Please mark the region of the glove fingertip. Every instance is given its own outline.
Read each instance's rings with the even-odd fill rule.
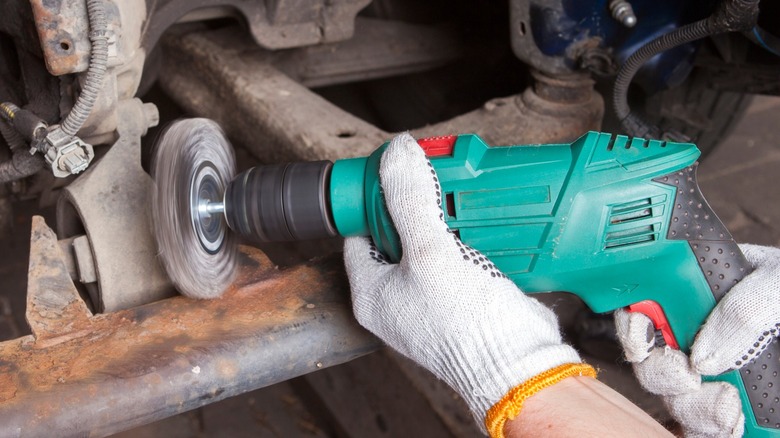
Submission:
[[[420,239],[419,236],[428,236],[445,237],[446,226],[441,205],[442,188],[432,164],[427,160],[424,152],[415,139],[408,132],[395,137],[382,156],[380,164],[380,180],[387,208],[397,231],[405,254],[420,248],[424,248],[431,239]]]
[[[697,359],[691,358],[692,368],[697,372],[702,375],[715,375],[720,374],[721,370],[717,365],[717,361],[715,361],[709,358],[705,359]]]
[[[425,160],[425,155],[416,140],[407,132],[405,132],[393,138],[382,156],[380,163],[380,175],[384,189],[394,190],[394,186],[399,185],[403,186],[407,180],[414,178],[414,174],[424,171],[421,165]]]
[[[718,354],[712,351],[707,342],[699,342],[698,338],[691,349],[690,359],[692,367],[700,374],[705,375],[717,375],[729,369],[729,367],[723,364],[723,361]]]
[[[629,362],[636,363],[645,360],[649,355],[655,345],[654,328],[651,320],[643,314],[634,312],[630,312],[623,309],[618,309],[615,313],[616,328],[618,337],[624,349],[626,358]]]

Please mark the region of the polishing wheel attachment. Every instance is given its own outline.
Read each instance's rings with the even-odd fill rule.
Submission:
[[[216,123],[207,119],[198,118],[179,120],[171,124],[158,138],[151,169],[152,176],[155,182],[152,198],[152,219],[161,262],[177,289],[187,296],[198,298],[213,298],[219,296],[231,283],[237,267],[237,243],[235,237],[229,232],[224,218],[222,202],[226,187],[235,174],[235,160],[232,148],[223,132]]]

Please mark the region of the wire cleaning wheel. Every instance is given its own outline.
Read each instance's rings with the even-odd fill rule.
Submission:
[[[235,157],[231,146],[221,128],[213,121],[203,118],[175,120],[158,138],[152,164],[151,172],[155,183],[152,196],[152,214],[153,228],[161,262],[177,289],[186,296],[203,299],[219,297],[233,280],[237,264],[237,241],[228,229],[222,210],[225,189],[236,173]]]

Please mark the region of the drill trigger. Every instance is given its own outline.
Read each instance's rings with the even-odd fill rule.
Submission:
[[[633,312],[638,312],[643,314],[650,318],[657,332],[660,331],[666,344],[672,348],[679,349],[679,345],[676,340],[669,325],[664,312],[660,305],[656,302],[651,300],[644,300],[628,306],[628,311]]]

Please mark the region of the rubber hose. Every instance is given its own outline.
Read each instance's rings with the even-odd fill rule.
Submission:
[[[616,114],[626,130],[631,136],[648,137],[660,137],[660,131],[657,127],[651,126],[636,115],[631,113],[627,96],[629,87],[635,75],[645,62],[657,54],[680,45],[701,39],[712,34],[708,23],[710,19],[704,19],[676,29],[659,37],[643,46],[629,57],[621,67],[615,80],[613,91],[613,102]]]
[[[14,150],[22,148],[26,145],[26,143],[20,134],[8,123],[4,120],[0,120],[0,133],[8,145],[11,150]]]
[[[28,177],[36,173],[44,167],[44,158],[40,155],[31,155],[26,149],[17,149],[14,153],[11,160],[5,162],[0,165],[0,183],[6,183]]]
[[[101,90],[107,65],[108,53],[108,42],[106,13],[102,0],[87,0],[87,11],[90,29],[89,37],[91,44],[91,54],[85,80],[77,100],[70,112],[61,125],[61,130],[70,136],[75,136],[89,116]]]

